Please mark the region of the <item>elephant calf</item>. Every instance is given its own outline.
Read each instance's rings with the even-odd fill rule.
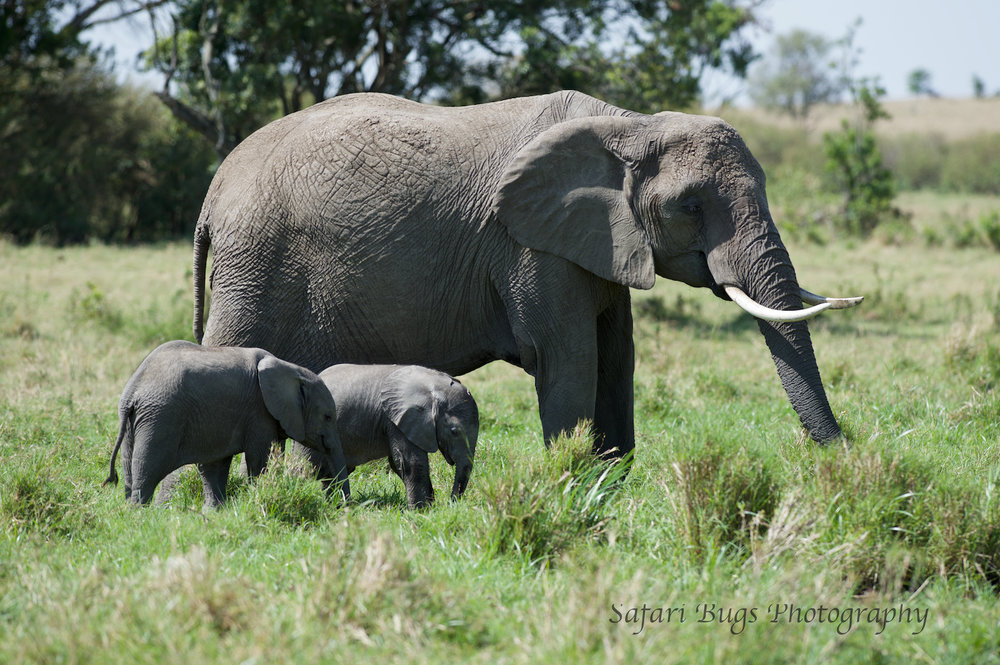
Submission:
[[[348,474],[358,466],[372,460],[388,457],[391,468],[403,480],[409,507],[423,507],[434,501],[428,454],[439,449],[447,462],[456,468],[451,498],[461,497],[467,486],[473,465],[479,425],[477,405],[470,392],[458,381],[445,373],[417,366],[340,364],[328,368],[318,375],[329,389],[337,405],[339,430]],[[337,478],[338,463],[329,455],[297,447],[314,465],[321,479]],[[345,481],[343,487],[346,494],[349,490]]]
[[[337,428],[335,402],[323,381],[312,371],[279,359],[260,348],[206,347],[184,341],[172,341],[159,346],[141,363],[124,388],[119,405],[120,428],[110,462],[110,474],[104,484],[118,484],[114,461],[121,447],[126,497],[134,503],[148,504],[157,485],[172,471],[186,464],[198,463],[205,491],[205,505],[215,508],[225,500],[226,485],[233,455],[244,452],[249,476],[259,475],[267,464],[272,442],[292,438],[321,453],[329,462],[332,478],[346,478],[344,456]]]

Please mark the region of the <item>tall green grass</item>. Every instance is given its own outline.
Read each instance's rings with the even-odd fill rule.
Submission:
[[[90,247],[62,249],[0,247],[0,662],[356,662],[367,659],[414,663],[998,662],[1000,636],[1000,265],[992,248],[926,244],[916,239],[908,243],[790,244],[799,277],[811,290],[870,296],[858,310],[830,313],[810,326],[821,372],[850,444],[821,448],[803,436],[754,323],[712,295],[661,280],[652,292],[634,292],[637,449],[626,464],[594,458],[585,427],[543,446],[531,378],[509,365],[493,364],[462,378],[479,401],[482,428],[471,486],[460,502],[445,498],[454,471],[438,458],[431,463],[439,501],[427,511],[408,511],[402,485],[382,462],[356,469],[349,503],[328,496],[291,456],[273,457],[268,472],[251,484],[233,473],[227,505],[217,512],[202,513],[200,478],[187,470],[168,504],[138,509],[127,504],[120,489],[101,488],[116,431],[118,393],[144,355],[166,338],[190,338],[189,248],[181,244],[139,248]],[[861,618],[850,625],[829,620],[829,608]],[[890,608],[921,613],[879,624]]]

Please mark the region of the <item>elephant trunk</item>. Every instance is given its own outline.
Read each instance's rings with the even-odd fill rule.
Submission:
[[[820,443],[830,442],[843,434],[828,403],[815,357],[806,321],[774,322],[757,319],[758,326],[771,353],[777,372],[788,397],[802,424],[813,439]],[[751,298],[766,307],[786,311],[802,309],[802,293],[787,252],[772,222],[766,212],[758,218],[757,233],[732,238],[739,250],[731,254],[741,258],[727,266],[727,271],[713,271],[721,285],[735,285],[745,290]],[[737,228],[754,228],[748,225],[737,225]],[[764,224],[764,230],[760,232],[759,222]]]
[[[451,496],[453,500],[460,498],[467,488],[474,464],[475,446],[475,437],[462,436],[462,443],[449,449],[445,446],[441,449],[447,461],[455,467],[455,473]]]
[[[467,488],[473,466],[470,460],[456,465],[455,474],[451,495],[453,500],[460,498]]]

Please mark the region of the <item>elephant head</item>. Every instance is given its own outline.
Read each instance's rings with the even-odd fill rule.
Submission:
[[[768,209],[763,171],[735,130],[720,119],[666,112],[653,116],[627,114],[574,118],[545,129],[520,151],[505,171],[493,206],[497,217],[520,244],[563,257],[600,277],[625,286],[650,289],[657,275],[710,289],[721,298],[735,301],[756,317],[791,403],[809,434],[820,443],[833,440],[842,434],[825,396],[805,319],[823,309],[851,306],[861,299],[828,299],[802,290]],[[815,306],[800,310],[803,299]]]
[[[268,355],[259,361],[257,368],[262,397],[267,410],[278,422],[286,435],[308,447],[330,456],[343,469],[345,465],[342,447],[336,424],[336,408],[334,400],[328,388],[318,376],[307,369]]]
[[[409,504],[413,506],[425,505],[433,499],[433,490],[430,485],[429,469],[426,465],[427,454],[439,450],[450,465],[456,467],[451,496],[455,500],[465,492],[472,471],[478,436],[479,420],[477,406],[469,391],[457,380],[445,374],[419,367],[404,367],[391,374],[380,396],[382,407],[394,426],[402,433],[407,443],[400,449],[390,450],[390,462],[404,481]]]

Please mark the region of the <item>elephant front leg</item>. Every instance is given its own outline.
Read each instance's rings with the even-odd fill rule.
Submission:
[[[615,299],[612,305],[598,317],[597,330],[598,363],[596,399],[594,408],[595,453],[614,458],[621,458],[634,449],[635,442],[634,421],[634,366],[635,358],[630,297],[627,289]]]
[[[583,421],[594,421],[595,414],[594,409],[597,386],[597,355],[595,345],[586,345],[573,349],[566,348],[564,354],[539,353],[535,382],[545,445],[550,446],[553,440],[561,434],[570,433]]]

